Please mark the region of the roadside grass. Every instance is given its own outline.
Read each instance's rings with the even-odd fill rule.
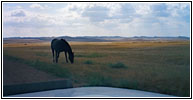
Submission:
[[[70,73],[68,69],[60,66],[61,65],[55,64],[51,64],[39,61],[40,60],[35,60],[37,61],[28,62],[27,64],[37,69],[47,72],[59,77],[64,78],[69,78],[70,77]]]
[[[118,87],[123,88],[134,89],[138,89],[139,87],[139,83],[137,81],[133,80],[120,79],[118,83]]]
[[[10,60],[14,61],[15,62],[19,62],[25,64],[26,64],[37,69],[51,74],[58,77],[65,78],[69,78],[70,74],[71,74],[68,69],[65,68],[60,66],[61,65],[56,64],[52,64],[44,62],[41,61],[37,59],[38,60],[35,60],[31,61],[16,57],[7,55],[3,55],[5,56]]]
[[[94,72],[87,72],[86,75],[87,85],[90,86],[111,86],[112,84],[112,79],[113,81],[112,77],[110,77],[100,74],[102,73]]]
[[[50,49],[50,45],[44,46],[39,45],[38,47],[34,46],[27,45],[27,47],[17,47],[15,44],[14,47],[3,47],[3,54],[6,54],[7,56],[11,56],[10,60],[27,64],[38,69],[60,77],[71,78],[75,85],[76,86],[108,86],[124,88],[132,89],[136,89],[155,92],[168,94],[178,96],[190,96],[190,46],[188,42],[181,42],[176,42],[138,42],[134,43],[128,42],[118,42],[105,44],[103,45],[100,43],[89,44],[89,48],[85,43],[73,44],[72,48],[75,53],[75,60],[74,64],[66,63],[64,55],[60,55],[59,62],[60,63],[56,64],[52,63],[52,58]],[[89,66],[92,65],[92,67]]]
[[[119,62],[112,64],[113,63],[109,63],[108,66],[112,68],[128,68],[126,65],[121,62]]]
[[[90,65],[94,64],[94,62],[90,60],[86,60],[85,62],[84,60],[84,64],[86,64]]]

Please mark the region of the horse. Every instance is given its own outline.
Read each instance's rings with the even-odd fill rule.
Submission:
[[[68,52],[69,59],[72,64],[74,61],[74,53],[73,53],[71,48],[67,41],[63,39],[58,40],[60,39],[53,39],[51,42],[51,46],[53,57],[53,62],[56,62],[57,64],[60,52],[64,52],[65,54],[66,61],[68,64],[67,54]],[[54,57],[54,52],[56,54],[55,56],[55,60]]]

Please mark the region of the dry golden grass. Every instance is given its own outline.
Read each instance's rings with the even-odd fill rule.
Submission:
[[[175,95],[180,96],[189,96],[190,84],[190,46],[189,42],[185,41],[152,41],[146,42],[142,41],[138,42],[137,41],[133,42],[70,42],[72,48],[75,53],[75,64],[66,63],[65,60],[64,53],[61,52],[58,65],[67,69],[71,73],[69,77],[73,82],[73,87],[86,86],[110,86],[117,87],[130,88],[157,92]],[[52,64],[52,56],[50,47],[50,43],[30,43],[26,44],[22,43],[15,44],[3,44],[3,54],[23,59],[26,61],[33,61],[37,60],[48,64]],[[110,67],[114,65],[116,67]],[[126,67],[119,67],[124,66]]]

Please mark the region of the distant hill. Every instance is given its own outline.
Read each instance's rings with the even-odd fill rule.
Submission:
[[[176,40],[174,41],[181,40],[188,40],[191,38],[183,36],[173,37],[160,37],[156,36],[152,37],[142,36],[135,36],[129,39],[136,40],[145,40],[143,41],[147,40],[145,41],[151,40],[149,41],[156,40],[169,40],[167,41],[172,40]]]
[[[60,36],[58,37],[17,37],[3,38],[3,42],[6,43],[10,43],[14,42],[19,43],[26,43],[43,42],[48,42],[55,38],[59,38],[60,39],[62,38],[67,40],[68,41],[85,42],[105,42],[122,41],[159,41],[157,40],[162,41],[169,41],[186,40],[191,40],[189,39],[191,38],[182,36],[174,37],[156,37],[158,36],[153,37],[141,36],[128,37],[112,36],[79,36],[75,37],[65,36]]]

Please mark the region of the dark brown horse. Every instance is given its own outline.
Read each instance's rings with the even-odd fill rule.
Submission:
[[[73,53],[71,48],[67,41],[63,39],[58,40],[60,39],[53,39],[51,42],[51,46],[53,57],[53,62],[56,62],[57,64],[60,52],[64,52],[65,53],[66,61],[68,64],[67,54],[68,52],[69,59],[72,64],[74,61],[74,53]],[[54,52],[55,54],[55,59],[54,56]]]

